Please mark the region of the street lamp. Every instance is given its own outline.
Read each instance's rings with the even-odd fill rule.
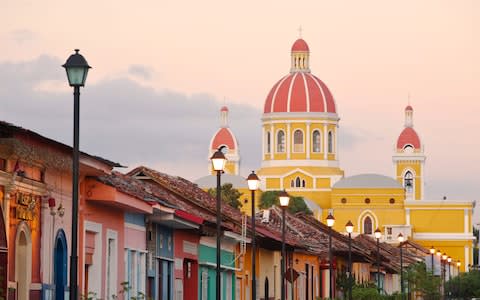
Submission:
[[[431,256],[431,261],[432,275],[434,275],[434,255],[436,251],[434,247],[433,246],[429,249]]]
[[[74,87],[74,115],[73,148],[72,171],[72,226],[70,266],[70,289],[69,298],[72,300],[78,300],[78,295],[77,277],[78,273],[78,257],[77,253],[78,249],[78,210],[79,178],[79,149],[80,105],[80,87],[84,87],[88,72],[88,70],[91,68],[84,57],[78,53],[80,49],[75,49],[75,54],[70,55],[63,67],[65,68],[70,87]]]
[[[332,278],[333,276],[333,268],[332,247],[332,227],[334,226],[335,220],[335,219],[331,213],[330,212],[326,219],[327,225],[329,228],[329,288],[329,298],[333,300],[333,292],[334,286]]]
[[[256,240],[255,207],[255,191],[259,189],[260,180],[253,170],[252,172],[247,178],[248,187],[251,192],[251,212],[252,234],[251,252],[252,260],[252,299],[256,299],[256,243],[255,238]]]
[[[225,168],[226,160],[224,153],[222,151],[225,146],[221,146],[212,156],[211,158],[213,168],[217,173],[216,201],[216,265],[216,299],[219,300],[221,299],[221,239],[221,207],[221,174]]]
[[[346,225],[346,230],[348,234],[349,238],[348,249],[349,249],[348,256],[348,283],[349,281],[348,288],[348,293],[349,300],[352,300],[352,274],[351,276],[352,270],[352,266],[351,247],[351,234],[353,231],[354,227],[353,223],[349,220]]]
[[[286,220],[285,222],[286,214],[286,209],[288,206],[290,198],[286,191],[281,191],[278,195],[281,208],[282,208],[282,249],[281,270],[281,300],[285,300],[285,260],[286,256],[285,245],[285,226]]]
[[[376,237],[377,255],[376,259],[377,261],[377,287],[379,294],[380,292],[380,250],[379,246],[380,244],[379,242],[382,235],[381,230],[378,228],[377,228],[374,233],[375,239]]]
[[[399,233],[397,238],[399,242],[400,254],[400,276],[400,284],[401,294],[402,300],[404,299],[404,291],[403,284],[404,286],[403,279],[403,257],[402,244],[404,241],[404,237],[402,233]]]

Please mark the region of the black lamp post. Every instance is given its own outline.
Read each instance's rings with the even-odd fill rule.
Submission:
[[[352,300],[352,270],[351,243],[351,234],[353,231],[354,227],[353,223],[349,220],[346,225],[346,230],[348,234],[349,238],[348,247],[348,293],[348,300]]]
[[[216,219],[216,282],[216,299],[219,300],[221,299],[221,214],[222,216],[221,207],[221,173],[223,172],[226,162],[225,154],[221,151],[226,147],[222,146],[213,154],[211,158],[213,169],[217,174],[216,200],[216,212],[217,210]]]
[[[255,238],[256,240],[255,207],[255,191],[258,190],[260,184],[260,180],[253,170],[252,172],[247,178],[248,187],[251,192],[251,212],[252,234],[251,250],[252,262],[252,298],[250,299],[256,300],[256,243]]]
[[[401,233],[399,233],[398,237],[400,252],[400,284],[401,296],[402,300],[405,299],[404,297],[404,293],[403,270],[403,253],[402,248],[404,240],[403,234]]]
[[[433,246],[428,250],[430,251],[431,259],[432,277],[434,274],[434,255],[436,251],[434,247]]]
[[[80,54],[78,49],[75,49],[75,53],[70,56],[62,67],[65,68],[70,86],[74,87],[74,120],[73,143],[72,176],[72,226],[70,266],[70,289],[69,298],[72,300],[78,300],[78,288],[77,284],[78,266],[78,211],[79,181],[79,144],[80,100],[80,87],[84,86],[90,67],[84,57]]]
[[[285,229],[286,209],[288,206],[290,198],[288,194],[284,191],[281,191],[278,196],[279,198],[280,205],[282,209],[282,248],[281,269],[281,300],[285,300],[286,291],[285,290],[285,266],[286,260],[285,239]]]
[[[326,219],[327,225],[329,228],[329,298],[333,300],[333,292],[334,288],[333,277],[333,267],[332,246],[332,227],[334,226],[335,220],[335,219],[331,213],[330,212]]]
[[[380,288],[380,246],[379,248],[380,243],[380,239],[382,235],[381,230],[378,228],[377,228],[374,233],[374,235],[376,239],[377,252],[376,254],[377,272],[377,289],[380,294],[381,289]]]

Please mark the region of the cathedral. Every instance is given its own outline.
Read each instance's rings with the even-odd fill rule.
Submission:
[[[377,228],[382,231],[382,241],[396,243],[399,234],[418,243],[428,249],[434,248],[461,262],[462,269],[466,270],[472,262],[473,235],[472,230],[473,201],[466,200],[462,201],[426,199],[424,195],[424,166],[426,159],[422,142],[414,127],[413,108],[410,104],[404,109],[405,119],[404,127],[396,141],[392,158],[394,165],[393,177],[372,173],[347,176],[340,166],[338,155],[339,116],[333,94],[322,80],[315,76],[310,69],[310,48],[304,39],[298,38],[291,47],[291,71],[276,82],[266,96],[262,118],[262,156],[261,165],[256,172],[261,180],[261,191],[285,190],[289,195],[302,196],[316,218],[323,222],[330,213],[336,218],[334,229],[345,233],[345,224],[350,220],[354,225],[354,234],[373,234]],[[229,182],[246,196],[242,210],[249,215],[249,193],[244,176],[240,176],[240,153],[239,144],[228,124],[228,108],[224,105],[220,111],[221,118],[220,127],[212,137],[209,147],[209,156],[221,146],[225,146],[228,161],[222,183]],[[195,181],[201,188],[215,187],[215,178],[210,168],[210,175]]]

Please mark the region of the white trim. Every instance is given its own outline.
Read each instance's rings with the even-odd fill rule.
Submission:
[[[101,285],[103,272],[102,271],[103,237],[102,239],[102,224],[94,222],[88,221],[84,221],[83,245],[86,245],[86,232],[89,231],[95,233],[95,247],[94,252],[92,256],[93,264],[88,268],[89,276],[89,283],[91,283],[91,286],[89,286],[89,291],[96,293],[98,295],[102,295],[102,289]],[[83,251],[83,261],[85,261],[85,251]],[[85,285],[85,277],[83,279],[83,285]],[[82,290],[84,290],[86,286],[82,286]]]
[[[270,123],[271,141],[271,147],[270,156],[270,160],[272,160],[274,159],[274,155],[276,144],[276,139],[274,127],[273,123]]]
[[[410,210],[409,208],[405,208],[405,209],[406,225],[410,225]]]
[[[359,228],[359,231],[363,233],[364,233],[363,226],[364,219],[368,216],[370,216],[373,222],[372,225],[372,234],[377,227],[379,227],[379,224],[378,219],[376,215],[372,210],[368,209],[364,210],[359,214],[359,215],[357,219],[357,228]]]
[[[310,98],[309,91],[305,75],[303,72],[301,73],[304,83],[305,90],[306,96],[306,111],[309,112],[310,112]],[[308,57],[307,59],[307,64],[308,62]]]
[[[291,125],[289,122],[287,125],[286,143],[286,147],[287,159],[289,160],[291,157]]]
[[[305,143],[306,159],[308,160],[310,159],[311,149],[311,136],[310,127],[311,123],[310,122],[306,122],[306,130],[305,139]]]
[[[468,209],[464,209],[464,233],[469,233],[469,224],[468,211],[469,211]]]
[[[285,132],[282,128],[278,128],[280,129],[277,129],[275,134],[276,138],[276,140],[278,140],[278,134],[280,133],[278,132],[282,132],[284,135],[284,150],[283,152],[279,152],[278,149],[278,141],[277,142],[277,144],[275,144],[275,153],[286,153],[286,139]]]
[[[273,95],[272,94],[272,99],[271,103],[270,112],[273,112],[274,110],[274,105],[276,100],[276,96],[280,87],[283,83],[290,75],[291,74],[289,74],[280,79],[277,85]]]
[[[469,272],[470,256],[470,254],[469,247],[467,246],[464,247],[465,263],[464,261],[465,271],[468,272]]]
[[[265,127],[262,126],[262,154],[263,152],[262,158],[263,156],[264,155],[268,153],[265,151],[267,147],[266,146],[266,135],[268,131],[265,130]]]
[[[278,167],[324,167],[339,168],[339,162],[335,160],[296,160],[298,159],[292,160],[277,160],[264,160],[261,164],[261,168]],[[285,153],[283,152],[275,152],[278,153]]]
[[[125,229],[126,228],[128,228],[144,232],[146,232],[146,230],[145,226],[138,225],[126,222],[124,224]]]
[[[308,121],[317,122],[321,120],[326,123],[336,124],[340,119],[336,113],[318,112],[276,112],[272,113],[264,113],[261,120],[264,122],[267,121],[271,121],[275,123],[280,122],[286,123],[287,122],[295,122],[294,118],[300,118],[304,121]]]
[[[297,172],[299,172],[307,176],[314,178],[315,176],[308,172],[303,170],[304,169],[297,168],[278,176],[281,176],[278,178],[281,178],[289,176]],[[327,176],[325,176],[321,178],[330,178]]]
[[[221,264],[220,267],[222,269],[230,271],[241,271],[241,269],[239,268],[232,267],[224,265]],[[206,261],[201,261],[197,263],[200,265],[211,267],[215,267],[217,266],[216,263],[214,263]]]
[[[310,134],[312,142],[310,151],[313,153],[321,153],[323,152],[322,146],[323,148],[322,137],[322,129],[317,127],[315,127],[311,130],[311,134]],[[313,150],[314,142],[313,133],[316,131],[318,131],[320,137],[319,141],[320,145],[319,150],[321,151],[315,152]]]
[[[324,160],[327,160],[328,158],[328,127],[325,123],[323,129],[324,133],[323,135],[324,139],[324,156]]]
[[[324,118],[318,117],[320,118],[312,118],[312,115],[307,116],[303,116],[299,115],[300,113],[291,112],[289,113],[280,113],[283,114],[288,114],[277,118],[268,118],[262,119],[263,124],[281,124],[305,122],[309,122],[317,124],[321,124],[338,125],[339,118],[335,119]],[[308,113],[311,114],[323,114],[321,113]]]
[[[473,240],[476,238],[470,233],[471,234],[459,233],[413,233],[413,239],[418,240]]]
[[[26,282],[24,282],[25,287],[24,293],[21,298],[30,299],[30,292],[32,273],[32,242],[31,231],[28,225],[25,221],[21,221],[17,226],[15,238],[15,274],[16,290],[17,298],[20,298],[19,295],[20,292],[18,287],[19,277],[22,272],[22,277],[25,276]],[[25,249],[25,257],[20,257],[19,250],[19,240],[22,233],[25,237],[26,242]],[[25,269],[20,273],[18,260],[25,259]],[[23,271],[26,271],[26,274],[23,274]]]
[[[311,78],[315,83],[320,91],[322,95],[322,97],[324,104],[324,111],[327,112],[328,110],[326,98],[325,94],[322,87],[318,81],[316,77],[311,74],[309,74]]]
[[[306,139],[305,131],[303,129],[299,128],[294,128],[292,134],[292,143],[293,149],[292,153],[305,153],[305,149]],[[296,151],[295,150],[295,132],[296,132],[299,131],[302,133],[302,150],[298,152]]]
[[[292,78],[289,86],[287,100],[287,112],[290,112],[291,97],[292,93],[292,88],[296,78],[298,74],[299,73],[295,73]]]
[[[105,281],[104,290],[104,299],[110,299],[111,295],[109,295],[108,291],[110,285],[110,293],[117,294],[116,287],[117,289],[118,259],[118,235],[117,231],[111,229],[107,229],[105,236],[105,263],[104,267],[105,273],[104,283]],[[108,268],[109,262],[108,264],[109,258],[108,254],[109,244],[109,240],[114,240],[114,246],[112,250],[112,256],[111,261],[112,262],[110,273]],[[109,281],[109,276],[111,276]]]

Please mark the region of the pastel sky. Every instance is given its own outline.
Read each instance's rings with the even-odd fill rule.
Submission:
[[[480,148],[480,2],[475,0],[443,1],[278,1],[161,1],[155,0],[125,1],[5,0],[0,10],[0,119],[28,128],[71,145],[71,125],[72,97],[61,64],[78,47],[93,67],[82,93],[82,119],[81,146],[83,150],[131,166],[145,164],[165,172],[195,179],[206,173],[208,144],[219,123],[218,110],[225,101],[230,107],[231,127],[240,142],[243,175],[259,167],[261,146],[260,119],[266,95],[274,83],[289,71],[291,45],[299,35],[298,28],[303,27],[302,36],[311,48],[311,71],[326,83],[335,97],[340,117],[340,163],[347,176],[362,173],[393,175],[392,153],[395,141],[403,126],[403,109],[409,102],[414,108],[414,124],[426,148],[426,191],[429,198],[439,198],[479,200]]]

